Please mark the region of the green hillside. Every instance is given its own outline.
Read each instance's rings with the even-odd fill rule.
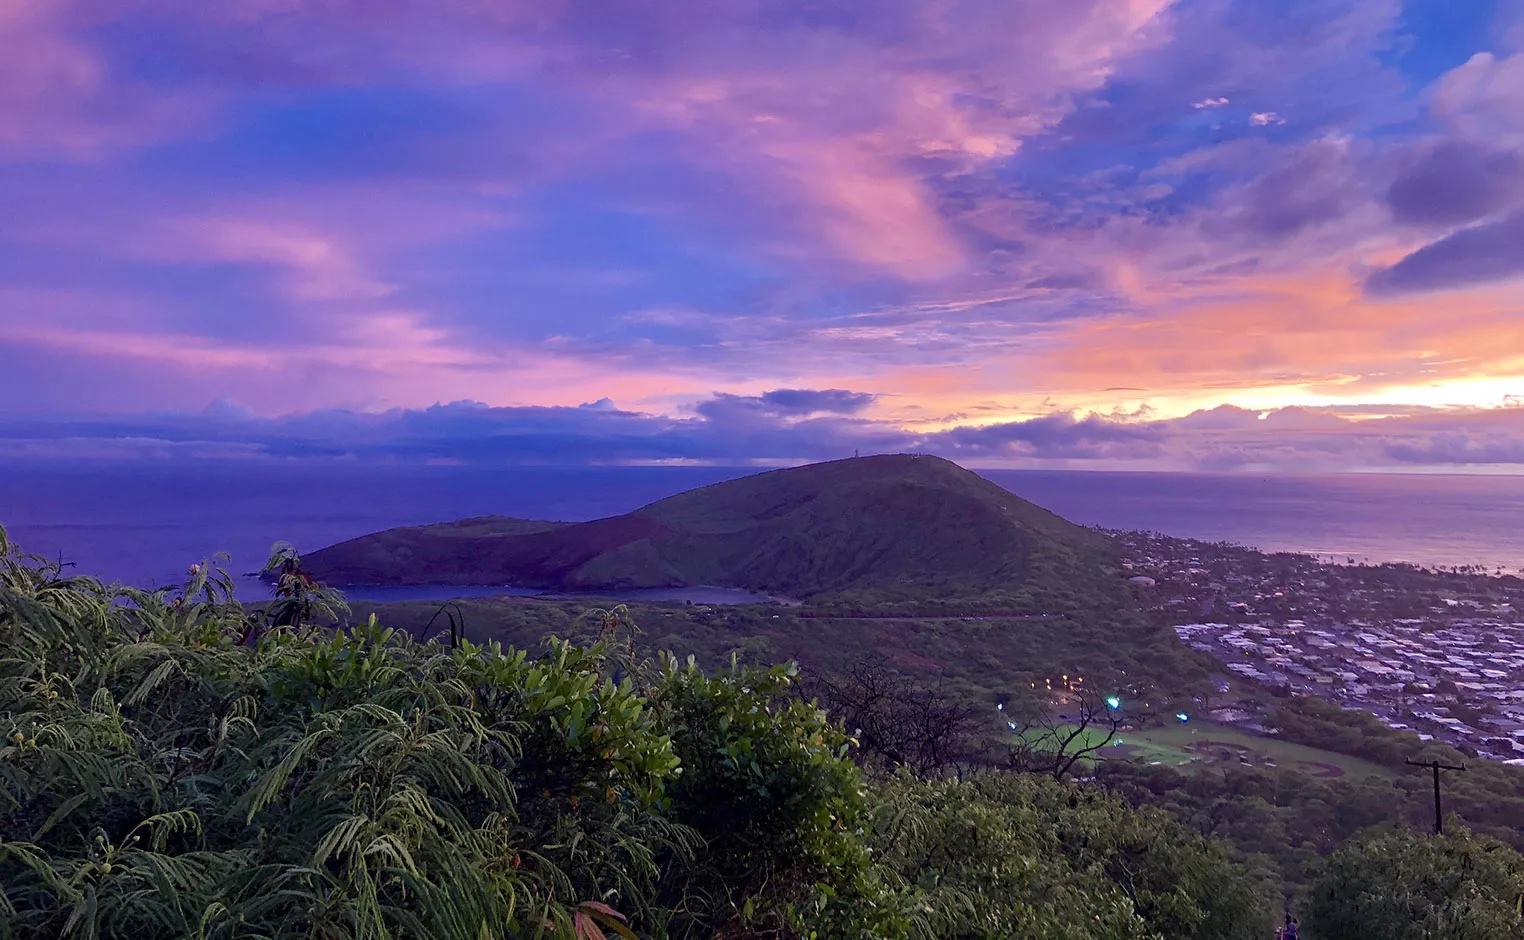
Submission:
[[[705,487],[656,502],[624,515],[574,525],[487,517],[442,525],[388,530],[317,551],[305,559],[315,575],[338,584],[501,584],[571,591],[716,585],[804,598],[869,596],[880,601],[985,595],[1037,606],[1085,595],[1112,597],[1117,580],[1102,573],[1112,548],[1104,537],[1072,524],[941,458],[916,455],[892,455],[844,460],[768,472]]]
[[[954,776],[880,767],[822,710],[800,694],[796,668],[735,665],[712,674],[667,654],[636,653],[636,627],[619,610],[590,612],[599,638],[586,646],[552,640],[540,658],[494,643],[420,642],[372,619],[336,630],[238,603],[225,572],[199,566],[183,586],[149,593],[66,575],[61,564],[15,550],[0,527],[0,938],[97,938],[101,940],[339,940],[804,940],[1004,940],[1256,940],[1267,933],[1270,911],[1263,885],[1229,857],[1226,845],[1090,786],[995,770]],[[298,604],[321,593],[292,558],[280,585]]]

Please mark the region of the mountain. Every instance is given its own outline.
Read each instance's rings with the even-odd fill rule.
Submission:
[[[626,515],[573,524],[489,516],[430,526],[391,529],[328,547],[304,557],[310,573],[333,584],[501,584],[569,591],[714,585],[806,598],[855,592],[900,598],[1059,590],[1069,594],[1115,580],[1100,572],[1111,552],[1109,539],[1067,521],[944,459],[921,455],[886,455],[835,461],[762,473],[697,489],[652,503]]]

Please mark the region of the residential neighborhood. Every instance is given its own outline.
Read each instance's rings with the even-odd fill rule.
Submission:
[[[1239,547],[1132,533],[1126,569],[1146,605],[1171,622],[1182,642],[1221,661],[1224,672],[1214,716],[1230,723],[1255,723],[1255,713],[1235,706],[1234,680],[1330,699],[1346,707],[1368,711],[1389,726],[1453,745],[1477,756],[1524,763],[1524,580],[1474,568],[1428,569],[1413,566],[1336,564],[1303,555],[1266,555]]]

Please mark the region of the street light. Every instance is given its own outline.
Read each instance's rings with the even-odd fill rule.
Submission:
[[[1113,696],[1106,699],[1106,703],[1109,708],[1114,710],[1120,708],[1121,701],[1119,697]]]

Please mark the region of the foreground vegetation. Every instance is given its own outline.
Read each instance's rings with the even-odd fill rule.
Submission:
[[[1245,940],[1267,936],[1274,911],[1270,882],[1233,861],[1224,843],[1097,785],[958,765],[926,745],[948,737],[935,701],[921,700],[923,723],[886,721],[865,697],[849,716],[856,740],[800,692],[796,667],[731,664],[715,671],[647,648],[623,609],[589,612],[584,641],[550,640],[543,656],[445,633],[423,642],[370,618],[340,631],[315,625],[345,612],[339,597],[308,578],[289,549],[271,559],[278,599],[257,609],[241,606],[218,570],[196,565],[182,588],[147,594],[65,575],[55,563],[23,555],[0,533],[0,935],[12,937],[632,938],[1050,938],[1054,940]],[[1307,910],[1309,937],[1515,937],[1524,860],[1502,843],[1464,833],[1441,840],[1396,830],[1361,839],[1335,854],[1315,876]],[[839,700],[874,677],[816,685]],[[1409,920],[1425,932],[1381,933]]]
[[[372,620],[339,632],[311,626],[337,599],[306,579],[290,553],[276,560],[281,600],[256,612],[237,604],[219,572],[198,566],[180,590],[147,594],[75,578],[0,541],[0,931],[14,937],[691,937],[1246,938],[1260,935],[1267,909],[1218,843],[1188,833],[1163,813],[1131,810],[1120,798],[1035,776],[993,773],[922,781],[901,768],[869,776],[852,759],[853,742],[819,709],[793,693],[794,669],[737,665],[712,675],[669,656],[642,657],[634,628],[618,611],[595,614],[600,637],[583,647],[553,640],[542,659],[491,643],[417,642]]]

